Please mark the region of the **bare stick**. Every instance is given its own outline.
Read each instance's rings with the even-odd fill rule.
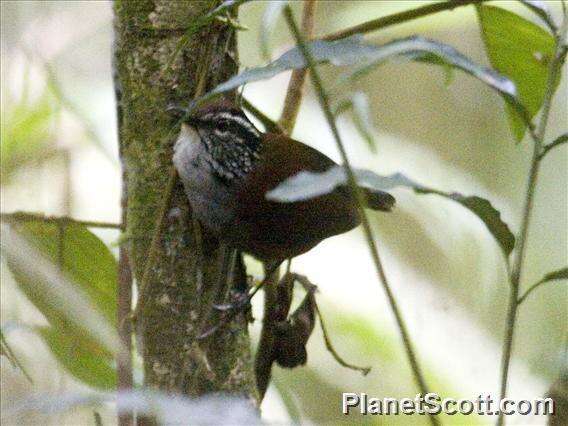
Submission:
[[[419,18],[440,12],[452,10],[456,8],[473,4],[478,4],[485,0],[450,0],[442,2],[427,5],[410,10],[389,15],[354,26],[322,37],[322,40],[333,41],[357,34],[363,34],[410,21]]]
[[[47,216],[41,213],[23,212],[14,212],[12,213],[0,213],[0,219],[5,222],[42,222],[50,224],[61,225],[65,226],[66,225],[75,224],[93,228],[99,228],[122,229],[122,224],[80,220],[65,216]]]
[[[357,184],[356,178],[352,169],[344,146],[338,131],[331,108],[319,74],[316,69],[313,58],[308,50],[295,22],[290,7],[286,5],[284,12],[289,27],[303,56],[308,64],[312,83],[315,89],[320,105],[324,112],[342,158],[350,187],[356,198],[360,217],[364,232],[377,273],[396,321],[416,383],[423,395],[429,393],[405,322],[399,309],[396,300],[388,282],[382,263],[379,256],[377,247],[373,237],[371,228],[365,212],[365,202]],[[435,416],[429,415],[429,421],[436,426],[439,422]]]
[[[269,277],[272,281],[265,288],[265,293],[263,323],[255,361],[255,371],[257,382],[257,390],[262,401],[270,381],[276,343],[275,328],[276,322],[285,320],[288,314],[289,305],[285,312],[281,312],[278,303],[278,289],[275,283],[279,281],[276,271]],[[277,125],[277,131],[289,135],[293,130],[302,99],[304,81],[308,70],[304,68],[293,71],[290,79],[284,104],[284,109]],[[302,32],[306,37],[311,38],[314,30],[316,0],[308,0],[304,2],[302,22]],[[290,272],[291,260],[289,260],[287,266],[287,272]],[[293,281],[283,284],[294,286]]]
[[[303,91],[304,84],[308,70],[307,68],[301,68],[293,71],[290,79],[284,104],[284,108],[278,124],[283,130],[288,135],[292,133],[300,107]],[[304,2],[301,28],[301,32],[306,39],[312,39],[314,31],[316,0],[308,0]]]
[[[241,101],[243,108],[250,112],[253,115],[263,124],[267,132],[278,133],[283,133],[283,131],[279,124],[275,122],[266,115],[247,100],[247,99],[242,96]]]
[[[556,42],[555,55],[549,66],[547,84],[539,123],[536,131],[529,131],[533,141],[533,151],[530,170],[528,179],[520,232],[518,238],[518,243],[515,253],[511,273],[509,303],[507,316],[501,368],[501,376],[500,399],[503,400],[507,396],[508,377],[513,345],[514,333],[519,303],[519,295],[526,245],[538,175],[545,134],[551,107],[556,82],[566,54],[566,47],[564,43],[567,27],[567,22],[565,18],[561,32],[555,35]],[[497,425],[504,425],[505,419],[502,410],[497,421]]]
[[[371,367],[363,367],[357,366],[346,361],[341,357],[334,347],[329,336],[321,311],[317,303],[314,298],[314,305],[320,321],[320,328],[321,328],[326,348],[331,354],[334,359],[342,366],[356,371],[360,371],[363,375],[367,375],[371,371]],[[317,286],[310,282],[307,277],[297,274],[293,274],[295,280],[301,284],[307,292],[314,292]]]

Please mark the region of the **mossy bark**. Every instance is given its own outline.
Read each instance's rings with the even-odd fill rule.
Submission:
[[[237,71],[235,34],[233,29],[220,23],[208,25],[193,36],[172,63],[171,59],[188,25],[220,3],[215,1],[117,0],[114,5],[115,17],[115,70],[119,86],[122,117],[119,131],[121,157],[127,188],[127,242],[133,271],[137,282],[141,281],[156,220],[172,164],[172,145],[177,135],[176,120],[166,111],[170,104],[187,105],[194,95],[200,63],[205,59],[207,49],[212,52],[207,73],[207,88],[211,87]],[[230,329],[217,333],[203,341],[197,340],[204,314],[203,306],[213,298],[218,303],[227,298],[227,292],[212,294],[219,275],[223,248],[215,241],[208,241],[205,254],[195,241],[189,206],[179,182],[175,188],[165,221],[159,247],[159,254],[148,279],[149,291],[138,322],[138,348],[143,354],[145,385],[163,390],[194,396],[210,392],[225,391],[232,394],[242,394],[256,400],[256,394],[248,334],[245,320],[233,321]],[[241,274],[235,274],[236,279],[247,279]],[[204,254],[202,263],[198,261],[199,254]]]

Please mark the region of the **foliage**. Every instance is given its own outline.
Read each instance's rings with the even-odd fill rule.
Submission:
[[[547,78],[549,65],[554,55],[554,39],[547,31],[516,14],[495,6],[483,5],[477,8],[482,33],[489,58],[493,67],[514,82],[518,92],[518,98],[532,119],[541,107],[545,95]],[[517,141],[522,141],[527,125],[526,120],[520,116],[513,106],[508,103],[506,109],[512,131]]]
[[[334,108],[335,117],[347,112],[372,152],[376,154],[375,130],[367,93],[352,90],[348,83],[355,81],[388,61],[400,59],[444,67],[446,71],[460,70],[476,78],[504,98],[506,115],[515,139],[521,141],[532,122],[552,94],[547,82],[557,49],[559,27],[543,2],[524,0],[523,4],[545,24],[544,28],[508,10],[485,4],[476,6],[480,29],[491,68],[483,66],[447,44],[415,35],[377,44],[366,42],[360,34],[334,41],[319,39],[306,44],[318,66],[342,67],[345,72],[336,85],[336,92],[340,97]],[[116,329],[117,261],[106,245],[84,226],[75,223],[61,224],[38,221],[12,224],[12,228],[30,243],[35,252],[26,252],[28,262],[40,264],[45,260],[55,267],[57,274],[47,267],[26,268],[15,252],[3,247],[4,255],[19,288],[47,320],[48,325],[35,328],[60,364],[77,380],[95,389],[110,390],[116,387],[115,345],[105,343],[93,322]],[[50,83],[37,96],[31,97],[27,86],[18,100],[11,99],[3,113],[1,155],[1,179],[5,186],[20,167],[50,158],[57,153],[52,143],[54,137],[53,126],[61,107],[71,109],[57,87]],[[506,260],[524,238],[522,229],[518,241],[490,200],[474,195],[443,191],[421,184],[402,174],[380,175],[368,170],[354,170],[359,184],[384,191],[402,187],[421,195],[435,195],[457,202],[480,219],[498,244]],[[248,405],[235,400],[194,401],[145,391],[122,394],[122,407],[158,416],[165,423],[194,418],[202,420],[212,413],[228,411],[234,420],[256,423],[258,419]],[[321,421],[316,408],[333,405],[342,390],[310,367],[289,375],[277,370],[274,383],[293,421]],[[321,174],[301,172],[267,194],[269,199],[281,202],[291,202],[319,196],[348,183],[345,168],[338,166]],[[344,318],[335,320],[336,329],[348,333],[362,355],[386,361],[395,355],[395,343],[377,331],[377,327],[357,318]],[[268,79],[288,70],[308,68],[300,47],[294,47],[266,65],[248,69],[218,85],[205,98],[228,91],[252,82]],[[92,406],[117,399],[114,393],[59,396],[54,399],[44,396],[28,400],[13,411],[15,416],[27,410],[61,411],[82,405]],[[211,11],[188,25],[169,62],[168,67],[197,32],[223,19],[230,24],[233,11],[250,0],[227,0]],[[278,16],[289,2],[269,3],[261,22],[260,44],[266,60],[271,56],[268,39]],[[546,274],[513,303],[517,306],[535,289],[548,282],[568,279],[568,269],[564,267]],[[544,146],[536,157],[539,162],[551,149],[566,143],[568,138],[566,132]],[[2,353],[25,372],[1,332]],[[436,390],[447,389],[441,378],[428,370],[427,379],[436,378]],[[561,82],[559,77],[552,86],[553,93]],[[373,422],[366,417],[357,420]]]
[[[321,64],[329,63],[338,66],[349,66],[363,63],[367,65],[378,65],[390,59],[401,56],[413,60],[417,60],[434,57],[477,78],[494,89],[516,105],[516,90],[511,81],[491,70],[475,63],[452,47],[436,41],[417,36],[400,39],[378,46],[372,44],[364,43],[362,36],[356,35],[348,38],[330,42],[321,40],[317,40],[307,44],[307,48],[313,56],[316,63]],[[251,82],[268,79],[287,70],[303,68],[307,66],[298,48],[293,48],[274,61],[263,67],[249,69],[219,85],[211,91],[210,95],[222,93]]]
[[[117,265],[113,255],[101,240],[83,226],[74,224],[62,226],[43,222],[29,222],[14,225],[15,229],[30,242],[39,253],[58,267],[64,275],[70,279],[76,289],[82,291],[108,324],[116,324],[116,293]],[[85,329],[85,325],[76,321],[70,314],[68,306],[58,303],[37,284],[42,277],[25,268],[14,259],[8,255],[8,264],[20,289],[45,317],[50,325],[46,327],[37,327],[38,332],[64,367],[79,380],[97,388],[112,389],[115,385],[115,374],[113,364],[113,354]]]
[[[56,150],[51,143],[53,138],[53,129],[58,111],[59,105],[49,86],[45,88],[39,95],[32,98],[30,93],[29,82],[26,78],[24,82],[25,87],[20,99],[12,99],[8,90],[3,90],[7,99],[3,103],[0,152],[0,177],[4,185],[8,183],[18,169],[26,165],[43,162],[55,155]]]
[[[424,186],[399,173],[388,176],[380,176],[368,170],[354,170],[359,184],[363,186],[379,190],[387,191],[400,186],[412,189],[419,194],[435,194],[455,201],[468,209],[482,220],[498,243],[507,257],[513,249],[515,239],[507,224],[502,221],[499,212],[493,207],[489,201],[477,196],[465,196],[456,192],[449,193]],[[332,191],[338,186],[346,186],[347,179],[344,167],[336,166],[323,173],[301,172],[285,181],[277,187],[267,193],[267,199],[283,202],[293,202],[316,197]]]

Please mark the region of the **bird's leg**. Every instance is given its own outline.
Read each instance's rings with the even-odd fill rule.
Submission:
[[[279,267],[282,262],[274,262],[267,266],[265,270],[265,278],[247,294],[246,293],[238,300],[228,304],[215,306],[216,309],[223,312],[226,315],[220,319],[219,323],[203,333],[199,336],[199,340],[205,338],[211,335],[233,319],[241,312],[248,310],[251,300],[255,295],[270,279],[272,275]]]

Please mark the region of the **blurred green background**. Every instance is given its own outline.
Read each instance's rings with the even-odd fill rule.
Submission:
[[[110,2],[46,2],[2,1],[1,5],[2,119],[2,212],[21,210],[119,223],[120,173],[117,151],[115,105],[111,73],[112,11]],[[446,200],[397,189],[398,209],[392,214],[371,216],[386,269],[433,389],[449,397],[474,399],[481,393],[496,394],[508,287],[502,253],[481,222],[468,211]],[[378,153],[373,156],[349,119],[340,119],[340,127],[355,165],[383,173],[402,172],[424,184],[440,189],[484,196],[491,201],[514,232],[518,231],[531,149],[528,138],[517,145],[509,129],[502,99],[478,81],[457,71],[449,84],[442,68],[413,63],[392,63],[379,67],[355,86],[369,94]],[[348,421],[340,415],[341,392],[365,392],[374,397],[413,397],[416,393],[388,305],[377,280],[360,229],[326,241],[294,262],[294,268],[319,286],[319,303],[337,350],[350,362],[374,367],[366,377],[337,365],[325,349],[319,330],[309,341],[307,366],[290,371],[275,367],[275,380],[263,405],[263,419],[274,423]],[[565,283],[553,283],[535,292],[520,309],[511,375],[510,397],[531,399],[543,395],[562,370],[568,327],[568,295]],[[62,369],[31,327],[46,321],[18,290],[2,260],[1,321],[5,336],[33,379],[32,385],[2,357],[2,408],[35,392],[67,392],[85,388]],[[568,256],[567,161],[565,146],[552,152],[543,163],[537,190],[523,283],[524,289],[545,273],[566,265]],[[488,66],[474,7],[464,7],[365,36],[376,43],[418,33],[449,44]],[[425,4],[419,1],[322,1],[317,10],[316,34],[321,35],[376,17]],[[333,140],[311,90],[307,91],[293,136],[338,160]],[[259,48],[259,24],[268,2],[257,1],[241,6],[240,22],[250,30],[239,32],[239,53],[243,68],[265,63]],[[289,72],[267,81],[247,85],[243,94],[272,118],[278,117],[285,94]],[[566,74],[554,101],[547,136],[554,137],[567,130]],[[90,410],[80,410],[41,418],[42,424],[93,424]],[[277,57],[293,44],[282,19],[271,32],[272,56]],[[508,8],[536,22],[534,16],[515,2],[500,1],[497,6]],[[375,423],[408,423],[406,417],[360,418],[356,421]],[[444,423],[467,424],[488,422],[483,418],[446,417]],[[326,86],[333,87],[340,72],[335,68],[323,67]],[[95,231],[108,245],[117,243],[117,231]],[[543,423],[540,418],[520,417],[511,423]],[[557,18],[560,14],[560,2],[547,2]],[[102,413],[105,424],[114,423],[111,411]],[[255,305],[257,319],[261,312],[260,299]],[[39,423],[40,418],[28,417],[27,423]],[[259,335],[257,322],[252,335]]]

